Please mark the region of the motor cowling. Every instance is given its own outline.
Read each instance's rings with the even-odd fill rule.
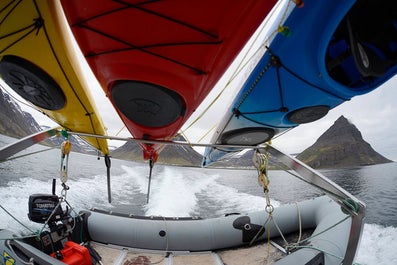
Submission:
[[[42,223],[49,222],[47,223],[55,222],[60,220],[64,217],[64,213],[62,209],[61,205],[59,205],[59,198],[57,195],[47,194],[34,194],[30,195],[28,204],[29,210],[28,216],[31,221],[38,223]]]

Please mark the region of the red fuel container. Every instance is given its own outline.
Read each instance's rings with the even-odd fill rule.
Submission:
[[[64,247],[60,252],[62,253],[63,259],[59,260],[69,265],[92,265],[91,257],[87,248],[76,243],[72,241],[67,241],[64,246]],[[55,253],[51,253],[50,256],[55,257]]]

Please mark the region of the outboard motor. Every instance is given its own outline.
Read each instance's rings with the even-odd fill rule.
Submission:
[[[64,217],[64,214],[61,206],[59,203],[59,198],[57,195],[45,194],[34,194],[29,196],[29,201],[28,205],[29,207],[29,211],[28,216],[31,221],[38,223],[43,223],[47,222],[50,224],[54,222],[59,221]]]
[[[59,197],[57,195],[49,194],[34,194],[29,196],[29,205],[28,203],[29,211],[28,216],[31,221],[38,223],[47,224],[49,229],[43,231],[40,235],[40,242],[38,242],[41,250],[48,254],[52,253],[56,253],[63,248],[71,231],[71,224],[72,220],[67,210],[64,212],[61,206]]]
[[[53,194],[34,194],[30,196],[28,205],[29,209],[28,217],[32,221],[43,225],[40,235],[29,236],[22,239],[16,238],[12,231],[4,229],[0,229],[0,234],[4,239],[0,240],[0,252],[3,259],[0,264],[13,264],[17,265],[32,264],[53,264],[59,265],[63,264],[76,265],[94,265],[87,244],[87,247],[78,243],[79,241],[73,241],[72,231],[78,227],[82,228],[82,224],[78,224],[78,217],[72,217],[71,210],[64,196],[58,197],[53,189]],[[95,254],[95,262],[102,259],[94,250],[93,255]],[[62,210],[61,203],[67,203],[66,210]],[[79,234],[83,231],[79,229]]]

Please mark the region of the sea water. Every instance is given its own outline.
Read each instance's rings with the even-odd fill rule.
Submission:
[[[103,159],[99,160],[94,156],[71,153],[69,159],[67,184],[70,188],[66,194],[66,200],[77,212],[83,209],[94,207],[131,213],[138,215],[185,216],[214,217],[236,212],[244,213],[263,209],[266,201],[262,188],[257,185],[257,172],[253,170],[207,169],[154,165],[149,201],[147,202],[149,165],[113,159],[111,173],[112,204],[107,201],[106,169]],[[397,179],[395,175],[397,163],[391,163],[382,165],[323,171],[321,172],[367,204],[366,219],[359,251],[356,260],[357,264],[397,264],[397,205]],[[0,209],[1,228],[5,228],[13,231],[26,232],[26,228],[14,220],[16,218],[32,230],[41,229],[41,225],[30,222],[27,216],[29,195],[36,193],[51,193],[52,178],[59,179],[61,155],[58,148],[0,163],[0,205],[13,215],[13,218]],[[317,196],[322,193],[282,171],[269,171],[271,203],[275,206]],[[17,155],[22,155],[47,149],[41,146],[34,146]],[[0,147],[10,142],[11,138],[0,136]],[[58,179],[57,194],[62,191]]]

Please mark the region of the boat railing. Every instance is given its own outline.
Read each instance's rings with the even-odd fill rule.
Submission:
[[[365,211],[366,205],[361,201],[338,185],[330,180],[319,172],[306,165],[306,164],[295,158],[289,155],[284,153],[272,145],[266,145],[264,148],[258,149],[261,153],[265,151],[284,165],[298,173],[297,177],[301,178],[304,181],[320,189],[324,192],[341,206],[343,211],[351,216],[351,223],[350,234],[342,265],[353,264],[359,245],[364,224]]]
[[[268,152],[272,158],[276,159],[284,165],[297,173],[295,176],[326,193],[331,198],[337,202],[341,206],[343,211],[351,216],[351,223],[350,234],[346,250],[343,261],[344,265],[349,264],[353,264],[359,245],[364,224],[365,211],[366,205],[361,201],[344,189],[317,171],[295,158],[281,151],[275,147],[269,144],[263,144],[256,146],[226,145],[231,148],[236,147],[244,149],[255,149],[262,153]],[[225,147],[225,145],[207,144],[198,144],[179,141],[163,141],[117,137],[74,132],[65,132],[71,135],[76,135],[86,137],[104,138],[110,140],[118,140],[125,141],[142,142],[150,144],[159,143],[166,145],[171,145],[205,147],[209,146],[216,147]],[[4,158],[8,158],[9,156],[18,152],[20,148],[15,148],[15,145],[22,145],[25,147],[27,139],[23,139],[22,143],[18,142],[11,147],[12,151],[8,152],[9,147],[1,149],[0,153],[4,154]],[[58,129],[52,127],[49,134],[47,131],[41,132],[41,140],[53,136]]]

